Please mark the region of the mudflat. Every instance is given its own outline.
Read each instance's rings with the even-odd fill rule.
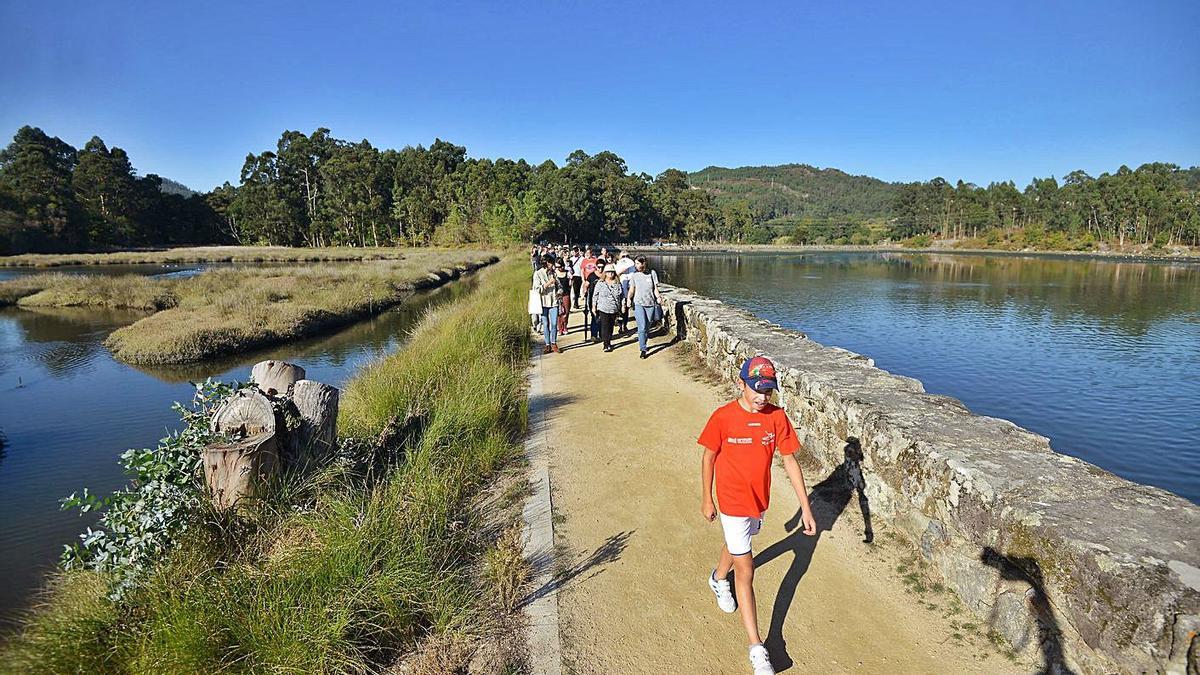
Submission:
[[[690,365],[686,346],[653,339],[649,359],[639,360],[635,334],[620,337],[612,354],[582,340],[581,313],[574,312],[569,335],[559,338],[563,352],[534,358],[541,371],[546,402],[551,484],[553,497],[564,671],[571,673],[749,673],[746,640],[738,615],[721,613],[706,582],[721,546],[720,526],[700,516],[700,450],[695,440],[712,410],[733,397],[731,389],[704,381],[703,373]],[[754,541],[757,568],[755,584],[760,627],[777,671],[835,673],[1020,673],[1036,669],[998,650],[950,594],[922,579],[920,561],[881,525],[875,525],[871,543],[864,542],[865,524],[859,502],[842,472],[824,475],[806,468],[806,480],[813,499],[819,533],[809,538],[788,522],[796,516],[798,502],[779,466],[764,527]]]

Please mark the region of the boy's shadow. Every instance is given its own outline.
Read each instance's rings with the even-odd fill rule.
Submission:
[[[864,521],[864,543],[873,542],[873,533],[861,464],[863,456],[859,439],[850,436],[844,448],[844,460],[827,478],[814,486],[810,493],[810,502],[818,531],[812,536],[805,535],[799,526],[801,513],[799,509],[785,524],[785,529],[791,534],[756,555],[753,561],[756,569],[790,551],[793,555],[792,562],[781,583],[772,607],[770,626],[764,643],[778,672],[792,667],[793,662],[786,649],[783,627],[800,581],[808,569],[822,532],[831,530],[848,503],[852,494],[857,492],[859,505]]]

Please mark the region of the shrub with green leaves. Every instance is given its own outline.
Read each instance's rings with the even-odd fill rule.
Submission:
[[[87,488],[62,500],[62,508],[77,508],[84,513],[101,510],[100,529],[87,528],[78,544],[65,546],[61,561],[65,569],[83,568],[112,573],[115,584],[111,591],[113,598],[118,598],[152,566],[169,552],[196,517],[202,504],[201,449],[219,437],[210,430],[209,421],[216,406],[238,387],[210,380],[197,384],[191,405],[173,404],[183,423],[181,429],[164,438],[152,449],[130,449],[121,455],[120,462],[131,481],[130,485],[103,498],[90,493]]]

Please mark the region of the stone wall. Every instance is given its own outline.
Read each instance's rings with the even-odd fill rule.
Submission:
[[[1083,461],[1052,451],[1047,439],[1004,420],[971,414],[957,399],[925,393],[921,382],[877,369],[870,358],[814,342],[801,333],[785,329],[713,299],[664,285],[673,336],[694,344],[707,365],[729,382],[736,381],[742,360],[760,353],[774,360],[780,380],[779,398],[817,462],[828,471],[849,460],[862,470],[871,516],[907,537],[966,606],[1021,651],[1040,655],[1048,671],[1071,669],[1088,673],[1129,672],[1194,672],[1200,625],[1200,507],[1162,490],[1127,481]]]

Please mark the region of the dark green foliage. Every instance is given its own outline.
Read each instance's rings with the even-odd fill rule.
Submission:
[[[984,188],[960,181],[954,187],[941,178],[901,186],[893,204],[894,216],[892,235],[900,239],[924,233],[946,239],[967,240],[982,247],[1029,248],[1052,250],[1088,249],[1096,241],[1106,241],[1121,246],[1128,244],[1153,244],[1160,247],[1176,244],[1200,245],[1200,166],[1184,170],[1173,164],[1150,163],[1133,170],[1123,166],[1115,173],[1093,178],[1081,170],[1069,173],[1061,184],[1053,177],[1033,180],[1022,192],[1011,182],[993,183]]]
[[[605,150],[593,156],[577,149],[561,168],[549,160],[535,167],[522,160],[468,158],[466,148],[437,138],[432,145],[380,151],[366,141],[351,143],[331,138],[327,129],[319,129],[310,136],[286,130],[274,150],[247,157],[238,189],[227,185],[208,195],[209,203],[222,219],[223,226],[238,242],[319,246],[324,245],[459,244],[483,241],[502,244],[542,239],[597,242],[642,241],[665,238],[708,241],[741,241],[753,229],[753,214],[746,202],[734,201],[720,205],[707,193],[690,188],[686,173],[670,169],[656,179],[644,174],[630,174],[623,158]]]
[[[311,134],[284,130],[272,151],[246,155],[238,187],[227,183],[202,196],[153,174],[138,178],[125,152],[94,137],[79,151],[35,128],[23,127],[0,156],[0,255],[30,251],[61,251],[184,243],[225,243],[306,246],[456,245],[475,242],[505,244],[542,240],[592,242],[672,240],[686,242],[835,244],[871,244],[924,234],[979,247],[1087,250],[1099,241],[1156,245],[1200,244],[1200,169],[1157,163],[1094,179],[1080,170],[1067,175],[1061,185],[1053,178],[1035,179],[1021,192],[1011,180],[983,187],[941,179],[904,184],[796,163],[777,167],[707,168],[693,175],[671,168],[656,177],[630,173],[624,159],[611,152],[572,152],[561,167],[548,160],[535,167],[523,160],[469,158],[466,148],[437,138],[431,145],[379,150],[366,141],[337,140],[323,127]]]
[[[176,243],[215,243],[223,240],[219,231],[220,219],[206,199],[175,183],[151,174],[138,178],[127,155],[121,148],[110,148],[98,137],[94,137],[79,151],[57,138],[48,137],[41,129],[26,126],[17,131],[12,142],[0,154],[0,255],[30,252],[57,252]]]

